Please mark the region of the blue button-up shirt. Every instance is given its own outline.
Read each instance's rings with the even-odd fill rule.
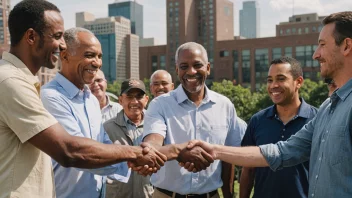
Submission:
[[[53,80],[42,87],[41,92],[41,98],[45,108],[53,115],[64,128],[71,135],[89,138],[107,144],[112,144],[102,125],[102,118],[98,101],[86,85],[83,90],[80,90],[66,78],[59,73],[58,72]],[[126,163],[122,163],[98,169],[86,170],[75,168],[67,168],[63,167],[53,160],[53,165],[55,181],[56,193],[58,198],[62,197],[63,198],[69,197],[82,198],[90,197],[94,198],[103,197],[103,186],[106,178],[99,175],[107,175],[116,173],[127,176],[129,175]]]
[[[348,198],[352,197],[352,141],[351,137],[352,121],[352,98],[351,94],[352,90],[352,78],[343,86],[332,94],[333,95],[321,105],[315,118],[307,124],[299,131],[285,142],[260,146],[261,151],[273,170],[276,170],[282,167],[292,166],[310,159],[309,184],[309,197],[326,198]]]
[[[183,143],[193,139],[197,139],[217,144],[232,146],[239,146],[241,141],[240,133],[235,131],[236,119],[236,112],[234,106],[229,99],[206,88],[206,95],[202,102],[198,107],[189,99],[180,85],[177,89],[154,99],[150,104],[145,115],[144,130],[144,137],[149,134],[156,133],[164,136],[164,144],[174,144]],[[200,194],[210,192],[222,186],[221,173],[221,164],[218,160],[213,163],[205,170],[196,173],[192,173],[179,166],[177,160],[167,161],[157,173],[152,175],[151,182],[154,186],[164,189],[182,194],[191,194],[189,193]]]
[[[251,119],[245,135],[242,141],[242,146],[257,146],[286,140],[298,131],[316,115],[317,109],[314,107],[308,104],[301,98],[301,104],[299,108],[298,113],[292,120],[285,124],[278,117],[275,104],[255,114]],[[253,198],[259,197],[262,198],[302,198],[307,197],[308,191],[308,178],[309,162],[307,162],[283,169],[275,172],[266,167],[260,168],[255,168],[255,182]]]

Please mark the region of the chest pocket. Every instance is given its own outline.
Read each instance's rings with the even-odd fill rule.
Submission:
[[[225,145],[225,141],[227,136],[228,130],[228,126],[224,125],[210,125],[209,128],[209,137],[210,143],[215,144]]]

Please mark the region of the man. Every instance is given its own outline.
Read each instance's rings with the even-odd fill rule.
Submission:
[[[155,98],[150,104],[145,117],[144,134],[144,141],[153,145],[157,148],[163,145],[170,149],[165,153],[169,160],[175,159],[179,151],[177,144],[191,140],[196,138],[218,144],[236,146],[240,146],[240,134],[235,130],[236,122],[235,123],[236,112],[234,106],[227,98],[208,89],[205,85],[205,81],[210,72],[210,64],[208,61],[206,50],[199,44],[191,42],[182,45],[178,48],[175,56],[176,64],[176,69],[181,85],[176,89],[168,93]],[[219,161],[214,162],[209,168],[196,174],[189,173],[178,165],[177,161],[169,161],[165,165],[158,173],[151,176],[151,182],[156,188],[153,197],[170,197],[194,194],[206,197],[218,197],[217,189],[223,186],[223,193],[225,197],[231,197],[229,188],[231,165],[227,164],[223,164]]]
[[[174,90],[174,83],[172,83],[172,78],[170,74],[167,71],[163,70],[157,70],[151,75],[150,82],[150,88],[151,94],[155,97],[157,97],[161,95],[169,92],[173,90]]]
[[[90,89],[93,95],[98,99],[100,106],[102,117],[102,119],[103,123],[108,120],[116,116],[118,112],[122,111],[122,106],[118,103],[114,102],[110,100],[109,96],[106,95],[107,84],[104,73],[99,69],[94,80],[92,84],[90,84]]]
[[[63,20],[58,8],[50,2],[39,0],[26,0],[15,5],[9,16],[9,29],[11,37],[10,53],[3,52],[3,58],[0,62],[0,138],[0,159],[1,163],[0,170],[0,197],[31,197],[42,198],[55,197],[55,193],[50,156],[65,167],[98,168],[123,161],[130,160],[139,164],[148,164],[154,167],[162,164],[159,157],[154,150],[149,150],[149,154],[144,154],[141,147],[124,147],[116,145],[105,145],[85,138],[75,137],[68,134],[44,108],[39,97],[39,84],[35,75],[42,66],[53,68],[58,60],[59,49],[65,49],[65,43],[62,37],[64,28]]]
[[[276,143],[279,141],[286,141],[292,135],[293,135],[314,117],[317,111],[315,107],[309,105],[301,98],[299,98],[299,90],[303,83],[303,73],[299,62],[293,58],[287,57],[282,57],[271,61],[267,79],[267,91],[274,105],[258,112],[252,117],[242,142],[242,146],[257,146],[272,143]],[[253,197],[270,198],[303,198],[307,197],[308,189],[308,179],[309,161],[275,172],[267,168],[259,168],[243,167],[242,171],[240,187],[240,198],[249,198],[254,184],[254,193]]]
[[[328,198],[333,197],[345,198],[352,197],[352,190],[350,186],[352,174],[351,162],[352,148],[351,130],[352,128],[352,111],[351,107],[352,101],[352,72],[351,68],[352,62],[352,11],[333,13],[326,17],[322,22],[324,26],[319,35],[318,46],[312,57],[320,62],[321,76],[325,78],[332,78],[335,82],[338,89],[321,105],[317,114],[314,118],[299,131],[295,135],[290,137],[287,141],[255,147],[237,148],[218,145],[211,145],[205,142],[195,141],[191,142],[188,147],[189,149],[196,145],[199,145],[212,154],[215,159],[219,159],[231,163],[249,167],[261,167],[268,166],[275,171],[282,168],[292,166],[310,160],[309,173],[309,190],[308,197]],[[193,168],[186,163],[185,167],[190,169]]]
[[[141,143],[141,137],[143,133],[144,111],[149,99],[146,93],[145,85],[141,80],[134,79],[122,81],[121,89],[121,93],[119,97],[119,101],[123,108],[123,110],[118,113],[117,116],[104,123],[104,127],[110,138],[115,144],[137,146]],[[106,197],[111,198],[126,197],[151,198],[153,193],[153,187],[150,183],[150,176],[143,177],[135,172],[132,172],[127,184],[117,181],[108,180]]]

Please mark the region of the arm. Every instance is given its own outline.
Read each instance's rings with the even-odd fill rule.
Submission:
[[[65,131],[61,125],[56,124],[46,129],[29,139],[29,142],[39,149],[46,153],[60,164],[65,167],[92,168],[98,168],[124,161],[130,161],[139,165],[143,165],[147,164],[152,167],[160,165],[163,165],[163,159],[158,156],[156,151],[151,150],[144,156],[142,148],[130,146],[112,145],[106,145],[87,138],[71,136]]]
[[[232,193],[232,191],[234,183],[233,184],[233,179],[232,175],[234,175],[234,173],[232,170],[232,165],[228,163],[224,162],[222,162],[222,169],[221,176],[223,183],[222,189],[223,197],[226,198],[232,198],[233,191]],[[232,184],[232,188],[231,186]]]
[[[255,172],[255,168],[243,167],[242,170],[240,181],[240,198],[249,198],[253,187],[254,185]]]

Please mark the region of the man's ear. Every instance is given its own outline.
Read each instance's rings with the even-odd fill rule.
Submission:
[[[31,28],[30,28],[25,32],[24,36],[26,41],[29,45],[34,45],[36,41],[39,37],[39,36],[35,30]]]
[[[297,88],[301,88],[303,84],[304,80],[302,76],[300,76],[296,79],[297,83]]]
[[[346,56],[350,54],[351,54],[352,50],[352,39],[350,38],[346,38],[343,43],[344,47],[343,54]]]
[[[60,58],[62,62],[68,62],[69,54],[67,50],[67,49],[60,51]]]

